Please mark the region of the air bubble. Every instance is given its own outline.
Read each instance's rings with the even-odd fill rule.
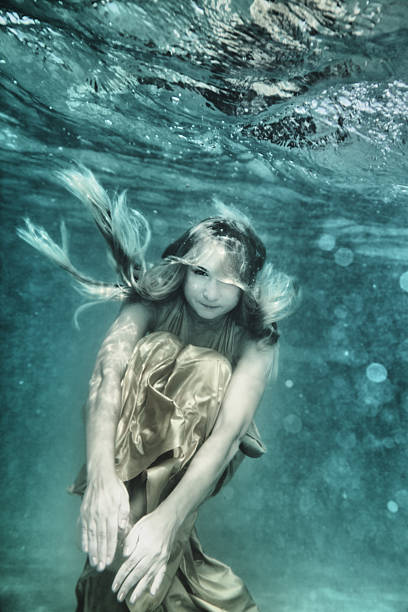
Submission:
[[[334,249],[336,242],[335,237],[330,234],[322,234],[318,240],[318,244],[319,248],[326,251],[330,251]]]
[[[402,290],[408,292],[408,271],[405,271],[400,277],[399,283]]]
[[[288,388],[293,388],[294,384],[294,383],[291,379],[287,379],[285,382],[285,386]]]
[[[383,365],[379,363],[373,362],[368,366],[366,370],[366,374],[369,380],[373,382],[378,383],[384,382],[387,378],[387,370]]]
[[[395,501],[391,500],[387,503],[387,509],[392,513],[397,513],[399,508],[398,504]]]
[[[335,262],[339,265],[343,267],[347,267],[348,266],[352,263],[354,259],[354,255],[352,251],[349,249],[345,248],[341,248],[336,251],[335,256]]]
[[[335,316],[340,319],[345,319],[347,316],[347,309],[342,306],[337,306],[334,311]]]

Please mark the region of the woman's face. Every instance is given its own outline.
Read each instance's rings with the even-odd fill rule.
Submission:
[[[196,265],[188,267],[184,284],[184,294],[187,302],[197,315],[203,319],[212,320],[224,316],[235,308],[239,301],[241,294],[241,289],[234,284],[224,281],[228,276],[228,256],[223,246],[218,241],[212,241],[210,248],[206,247],[204,251],[196,258]]]

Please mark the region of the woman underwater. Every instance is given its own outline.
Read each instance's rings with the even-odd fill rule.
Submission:
[[[224,485],[245,455],[259,457],[265,450],[252,420],[270,375],[276,373],[278,354],[277,322],[292,311],[297,296],[291,279],[265,263],[265,247],[247,222],[237,216],[208,218],[190,229],[165,249],[161,262],[149,268],[144,257],[150,238],[149,224],[141,214],[126,206],[124,193],[111,200],[89,170],[59,172],[59,178],[89,208],[112,253],[121,282],[114,285],[103,284],[79,273],[67,256],[65,230],[62,248],[55,244],[44,230],[26,220],[27,228],[18,230],[20,236],[72,274],[88,294],[103,298],[121,298],[123,305],[100,349],[92,376],[86,410],[87,461],[72,490],[83,495],[81,507],[82,547],[89,557],[77,586],[78,611],[112,612],[116,610],[147,611],[199,610],[254,611],[258,609],[241,581],[228,567],[204,555],[193,527],[200,504]]]

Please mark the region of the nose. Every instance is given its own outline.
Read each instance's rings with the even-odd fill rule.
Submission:
[[[203,296],[208,302],[212,302],[216,301],[218,295],[217,280],[213,278],[207,278],[203,290]]]

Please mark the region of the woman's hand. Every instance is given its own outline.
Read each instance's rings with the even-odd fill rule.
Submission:
[[[123,530],[127,528],[129,517],[129,495],[123,482],[118,479],[116,475],[100,477],[91,479],[84,494],[80,512],[82,531],[82,550],[88,554],[91,565],[101,571],[112,562],[115,554],[119,529]]]
[[[141,518],[131,530],[126,539],[123,553],[127,558],[120,567],[115,577],[112,587],[113,591],[118,593],[118,600],[122,602],[135,586],[129,602],[134,603],[143,592],[149,588],[151,594],[155,595],[159,589],[163,580],[177,531],[176,527],[162,511],[159,507],[151,513]]]

